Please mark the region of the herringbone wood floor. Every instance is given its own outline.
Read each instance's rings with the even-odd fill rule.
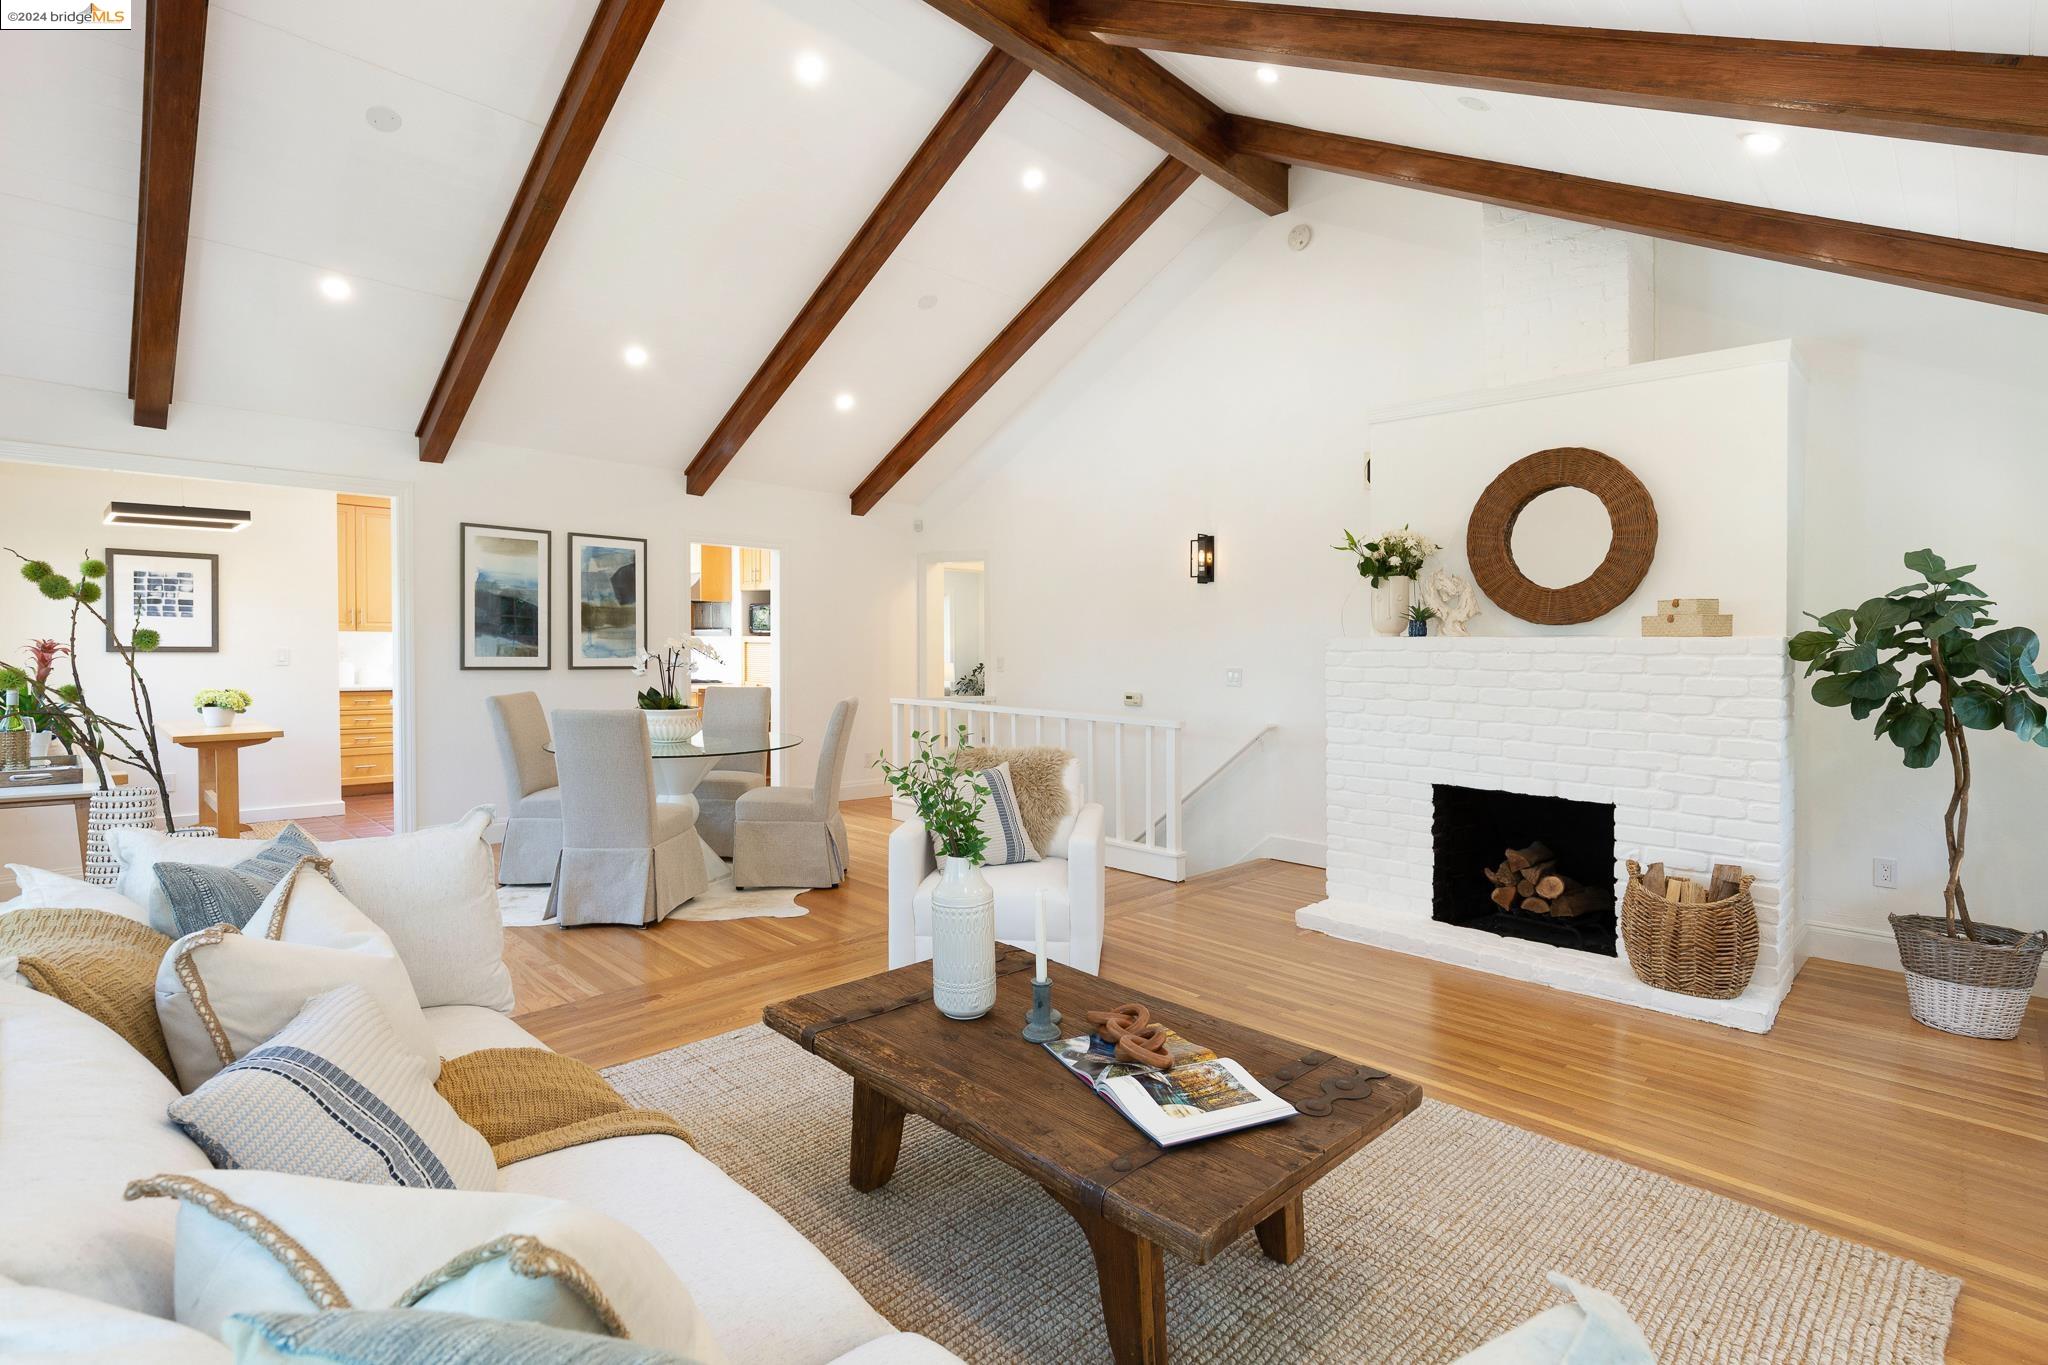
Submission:
[[[1770,1035],[1744,1034],[1496,978],[1297,930],[1292,911],[1323,896],[1320,870],[1260,861],[1175,886],[1112,872],[1103,975],[1415,1078],[1431,1096],[1666,1174],[1961,1276],[1965,1282],[1949,1359],[1985,1365],[2048,1361],[2048,1008],[2037,1002],[2020,1041],[1994,1044],[1939,1034],[1910,1021],[1899,975],[1822,961],[1807,964]],[[507,932],[523,1024],[554,1047],[602,1066],[757,1022],[763,1004],[884,968],[887,802],[848,804],[854,870],[847,886],[804,896],[808,917],[698,924],[673,921],[648,929],[520,929]]]

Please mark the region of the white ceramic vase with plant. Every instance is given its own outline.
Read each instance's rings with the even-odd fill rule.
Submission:
[[[701,727],[701,709],[689,705],[692,688],[691,656],[696,653],[722,663],[716,651],[698,636],[668,638],[660,652],[642,652],[633,672],[644,677],[652,667],[658,682],[635,695],[651,740],[657,743],[676,744],[687,742]]]
[[[1385,533],[1375,540],[1361,542],[1352,532],[1344,531],[1344,543],[1331,547],[1357,556],[1356,572],[1370,583],[1372,594],[1372,626],[1376,633],[1395,637],[1407,633],[1414,596],[1414,586],[1425,561],[1442,547],[1405,526]]]
[[[988,795],[985,779],[959,768],[953,754],[967,743],[967,727],[959,726],[953,751],[943,750],[940,732],[912,731],[913,757],[900,766],[878,758],[876,765],[894,790],[911,803],[933,841],[941,875],[932,897],[931,925],[934,1004],[946,1017],[963,1020],[982,1017],[992,1009],[996,998],[994,894],[980,870],[988,839],[978,820]]]
[[[245,691],[233,687],[201,690],[194,696],[194,705],[206,726],[212,728],[225,728],[230,726],[252,706],[252,697]]]

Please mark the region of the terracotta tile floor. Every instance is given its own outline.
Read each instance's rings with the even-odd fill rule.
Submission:
[[[344,798],[345,810],[344,815],[303,819],[297,822],[309,835],[320,840],[333,840],[384,836],[394,833],[393,795],[388,793],[350,796]]]

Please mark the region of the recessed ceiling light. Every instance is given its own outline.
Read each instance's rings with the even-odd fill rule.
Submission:
[[[1034,166],[1025,169],[1020,178],[1023,188],[1028,191],[1035,192],[1043,188],[1046,182],[1046,174],[1041,168]]]
[[[375,130],[381,133],[389,133],[397,131],[403,125],[403,118],[398,112],[387,106],[370,106],[365,113],[366,122]]]
[[[327,299],[337,302],[346,301],[352,296],[353,288],[350,282],[341,276],[331,274],[321,277],[318,283],[319,290]]]
[[[1782,146],[1782,138],[1775,132],[1759,130],[1747,132],[1741,135],[1741,142],[1749,153],[1756,156],[1768,156],[1780,150]]]
[[[852,411],[856,405],[856,398],[851,392],[841,392],[834,397],[833,404],[836,410],[843,413]]]
[[[1255,69],[1255,77],[1259,83],[1269,85],[1277,84],[1279,78],[1279,73],[1277,69],[1271,66],[1261,65]]]
[[[621,355],[625,364],[636,369],[645,367],[649,360],[649,353],[645,347],[638,344],[629,344],[623,348]]]
[[[821,85],[828,75],[828,66],[822,55],[814,51],[807,51],[798,53],[793,64],[793,73],[796,80],[804,86],[813,87]]]
[[[1485,112],[1491,110],[1491,105],[1486,101],[1476,96],[1465,95],[1458,97],[1457,102],[1466,109],[1478,112]]]

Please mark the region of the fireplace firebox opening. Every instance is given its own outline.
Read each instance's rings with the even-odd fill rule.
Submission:
[[[1613,957],[1617,955],[1614,892],[1614,809],[1613,805],[1436,783],[1433,787],[1434,870],[1432,912],[1434,920],[1511,937]]]

